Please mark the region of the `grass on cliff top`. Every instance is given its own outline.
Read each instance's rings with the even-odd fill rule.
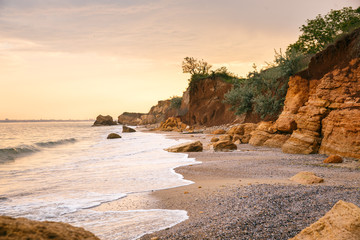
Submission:
[[[189,87],[190,91],[194,90],[196,86],[201,80],[208,79],[214,80],[218,79],[224,82],[232,84],[235,84],[243,80],[232,73],[228,72],[226,68],[222,68],[224,69],[221,71],[211,71],[211,73],[207,74],[193,74],[189,80]]]

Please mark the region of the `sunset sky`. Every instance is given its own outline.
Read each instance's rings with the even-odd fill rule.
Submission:
[[[309,19],[315,18],[317,14],[325,14],[332,9],[340,9],[346,6],[359,7],[360,0],[188,0],[26,0],[0,0],[0,119],[83,119],[94,118],[99,114],[117,116],[125,111],[146,112],[160,100],[181,94],[187,87],[189,75],[182,73],[181,62],[187,56],[203,59],[216,67],[225,66],[232,72],[244,77],[254,63],[261,66],[273,60],[274,49],[284,49],[291,43],[295,42],[300,33],[298,28]]]

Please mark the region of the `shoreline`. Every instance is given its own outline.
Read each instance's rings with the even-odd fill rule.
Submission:
[[[94,210],[117,210],[121,211],[159,209],[186,210],[190,218],[170,228],[142,236],[141,239],[205,239],[287,239],[293,236],[325,214],[339,200],[345,200],[360,206],[360,162],[346,158],[344,163],[340,165],[321,164],[327,156],[318,154],[310,155],[304,155],[284,154],[277,148],[256,147],[246,144],[237,145],[239,149],[233,152],[214,152],[209,146],[212,134],[182,134],[175,132],[150,131],[145,129],[138,128],[139,131],[157,133],[173,139],[185,139],[195,141],[199,140],[203,142],[204,152],[187,153],[189,158],[194,158],[202,163],[178,167],[173,170],[185,179],[194,182],[193,184],[161,190],[137,194],[131,194],[120,200],[100,205]],[[300,185],[288,179],[300,171],[312,171],[325,179],[324,183],[312,185]],[[286,206],[279,204],[283,201]]]
[[[232,152],[213,152],[208,145],[213,135],[205,134],[184,135],[179,133],[157,132],[170,138],[181,139],[199,140],[204,143],[204,152],[188,153],[190,158],[194,158],[202,163],[198,165],[192,165],[179,167],[174,170],[195,184],[152,192],[149,196],[155,200],[152,206],[158,209],[178,209],[187,211],[189,219],[170,228],[141,237],[140,239],[149,239],[158,237],[160,239],[286,239],[293,237],[303,229],[324,215],[339,200],[345,200],[360,206],[360,194],[358,190],[360,186],[360,163],[352,159],[345,159],[344,165],[328,164],[321,163],[327,156],[318,154],[308,155],[298,155],[281,153],[281,149],[261,147],[256,147],[246,144],[237,145],[239,150]],[[300,185],[288,179],[300,171],[311,171],[324,178],[324,183],[311,185]],[[268,200],[272,198],[277,198],[277,202],[286,201],[287,208]],[[249,207],[254,205],[253,209],[249,212]],[[283,194],[288,198],[283,200]],[[273,208],[278,211],[268,211]],[[263,224],[270,225],[264,228]]]

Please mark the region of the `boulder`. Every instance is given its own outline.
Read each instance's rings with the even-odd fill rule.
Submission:
[[[310,184],[321,183],[325,180],[324,179],[317,176],[313,173],[311,172],[307,172],[303,171],[305,172],[300,172],[289,179],[292,181],[302,184]]]
[[[227,134],[226,134],[219,136],[219,140],[222,141],[232,141],[232,136]]]
[[[129,133],[136,132],[136,130],[132,128],[128,127],[124,125],[123,124],[123,128],[122,132],[125,133],[123,132]]]
[[[43,222],[30,220],[25,218],[15,218],[4,216],[0,216],[0,239],[14,240],[23,239],[47,239],[62,240],[66,239],[89,240],[101,240],[93,234],[80,227],[75,227],[69,224],[58,222],[53,222],[47,221]]]
[[[360,240],[360,208],[352,203],[345,202],[341,200],[334,205],[332,209],[316,222],[311,225],[300,232],[300,233],[289,240],[356,240]]]
[[[128,125],[140,125],[141,123],[141,119],[143,115],[146,115],[142,113],[125,112],[118,116],[118,122],[119,124]]]
[[[323,138],[319,149],[319,153],[324,154],[328,154],[340,155],[346,157],[351,157],[360,159],[360,105],[358,109],[354,108],[350,108],[338,110],[332,110],[328,116],[322,120],[322,128],[321,130]],[[360,96],[359,98],[359,106],[360,104]],[[358,91],[360,92],[360,86],[359,89]]]
[[[330,156],[326,158],[323,162],[324,163],[342,163],[343,161],[342,157],[335,155],[330,155]]]
[[[98,115],[100,116],[97,116],[96,120],[93,125],[94,126],[104,126],[117,125],[117,124],[113,119],[112,117],[108,115],[106,116]]]
[[[213,130],[212,134],[217,135],[225,134],[226,132],[226,131],[222,129],[218,129],[214,131]]]
[[[212,139],[211,137],[211,142],[215,142],[219,141],[219,138],[215,137],[213,137]]]
[[[107,139],[113,139],[120,138],[122,137],[118,134],[114,133],[110,133],[107,137]]]
[[[195,141],[197,142],[186,143],[178,145],[165,149],[166,151],[171,152],[201,152],[203,149],[203,144],[199,141]]]
[[[232,141],[222,140],[224,141],[219,141],[214,143],[213,146],[214,151],[229,151],[236,150],[237,148],[237,147]]]

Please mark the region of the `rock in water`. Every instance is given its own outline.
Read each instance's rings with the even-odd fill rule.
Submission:
[[[223,141],[219,141],[214,143],[213,148],[214,146],[214,151],[229,151],[236,150],[237,148],[237,147],[232,141],[224,140]]]
[[[121,138],[121,136],[115,133],[110,133],[107,137],[107,139],[112,139]]]
[[[321,183],[325,180],[324,179],[317,176],[313,173],[311,172],[307,172],[303,171],[305,172],[300,172],[294,176],[289,179],[292,181],[294,181],[301,184],[310,184]]]
[[[117,125],[117,124],[113,119],[112,117],[108,115],[106,116],[98,115],[100,116],[97,116],[96,120],[93,125],[94,126],[106,126]]]
[[[356,240],[360,240],[360,208],[353,204],[340,200],[334,205],[332,209],[328,212],[321,218],[310,226],[301,231],[300,233],[289,240]]]
[[[14,240],[23,239],[47,239],[62,240],[66,239],[89,240],[101,240],[93,234],[80,227],[75,227],[65,223],[57,222],[51,222],[47,221],[43,222],[38,221],[34,221],[24,218],[15,218],[4,216],[0,216],[0,239]]]
[[[201,152],[203,150],[203,146],[201,142],[199,141],[195,141],[197,142],[187,143],[186,143],[174,146],[164,150],[172,152]]]
[[[342,157],[335,155],[331,155],[322,162],[324,163],[342,163],[343,161]]]
[[[123,127],[123,131],[121,132],[128,132],[126,133],[136,132],[136,130],[132,128],[128,127],[124,125]]]

